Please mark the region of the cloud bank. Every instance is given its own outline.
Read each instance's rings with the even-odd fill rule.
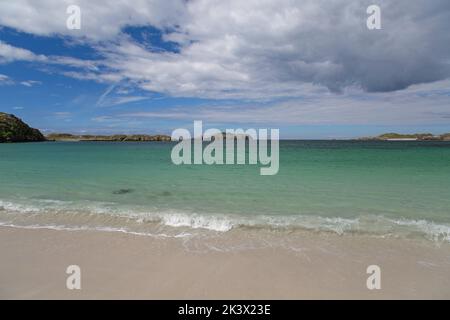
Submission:
[[[75,70],[64,71],[67,76],[111,83],[127,81],[142,89],[178,97],[255,99],[294,98],[313,92],[341,92],[347,88],[355,88],[368,92],[390,92],[407,88],[412,85],[440,81],[450,78],[450,2],[446,0],[376,0],[382,11],[382,30],[368,30],[366,26],[366,9],[374,1],[322,0],[227,0],[113,1],[76,0],[82,11],[82,30],[67,30],[66,25],[66,7],[75,1],[46,0],[38,1],[17,0],[0,2],[0,25],[36,35],[69,37],[95,48],[100,58],[95,61],[85,61],[69,57],[46,57],[0,41],[0,64],[19,60],[66,65]],[[163,40],[177,44],[178,51],[152,50],[144,43],[138,41],[124,31],[129,26],[143,27],[151,26],[163,31]]]

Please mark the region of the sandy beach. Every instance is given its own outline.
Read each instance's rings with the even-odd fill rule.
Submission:
[[[196,252],[188,249],[180,239],[160,239],[117,232],[38,230],[0,227],[0,299],[107,299],[111,298],[134,299],[338,299],[404,299],[450,299],[450,245],[444,243],[439,245],[426,241],[414,240],[384,239],[362,236],[342,236],[326,233],[306,233],[296,236],[296,241],[302,243],[297,250],[282,248],[263,248],[225,251],[209,250]],[[68,265],[78,265],[81,269],[82,290],[67,290],[66,285],[66,269]],[[369,291],[366,286],[366,267],[373,264],[380,266],[382,289]]]

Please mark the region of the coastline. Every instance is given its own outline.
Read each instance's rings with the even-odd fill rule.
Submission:
[[[284,166],[279,174],[269,180],[260,178],[257,166],[174,166],[170,159],[171,143],[75,143],[9,144],[3,146],[0,210],[0,299],[99,299],[114,298],[133,299],[383,299],[450,299],[450,231],[448,188],[450,171],[448,142],[386,142],[286,141],[280,144]],[[82,273],[82,291],[68,290],[66,268],[71,265],[80,265]],[[367,290],[367,270],[372,264],[381,267],[381,290]]]
[[[446,243],[435,244],[421,240],[376,238],[357,235],[347,236],[325,233],[305,233],[297,240],[299,245],[296,251],[275,247],[224,251],[220,250],[193,251],[184,245],[183,239],[171,238],[159,238],[114,232],[90,231],[63,231],[44,229],[22,229],[1,226],[0,231],[0,299],[102,299],[111,298],[134,299],[365,299],[450,299],[450,245]],[[73,264],[80,265],[82,273],[82,290],[66,290],[66,267]],[[366,285],[366,267],[373,264],[379,265],[382,271],[382,290],[367,290]],[[232,233],[226,234],[238,242],[244,231],[239,234]]]

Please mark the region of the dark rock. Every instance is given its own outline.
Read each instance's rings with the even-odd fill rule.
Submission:
[[[134,191],[133,189],[121,189],[113,191],[113,194],[120,195],[130,193]]]

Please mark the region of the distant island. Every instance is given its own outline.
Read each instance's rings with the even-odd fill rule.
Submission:
[[[53,133],[46,136],[47,141],[95,141],[118,142],[135,142],[158,141],[165,141],[163,142],[171,141],[171,137],[166,135],[146,135],[142,134],[128,135],[121,134],[113,135],[76,135],[64,133]]]
[[[171,137],[166,135],[149,135],[141,134],[127,135],[123,134],[111,135],[76,135],[64,133],[53,133],[45,136],[37,129],[32,128],[17,117],[11,114],[0,112],[0,143],[25,142],[56,141],[107,141],[116,142],[114,141],[122,142],[129,141],[133,142],[158,141],[171,141]]]
[[[434,135],[430,133],[422,133],[408,134],[390,133],[386,133],[375,137],[365,137],[357,139],[359,140],[365,140],[388,141],[450,141],[450,133],[447,133],[439,135]]]
[[[66,133],[52,133],[45,136],[37,129],[32,128],[17,117],[11,114],[0,112],[0,143],[11,142],[28,142],[51,141],[93,141],[116,142],[135,142],[158,141],[167,142],[171,141],[171,137],[167,135],[156,135],[138,134],[128,135],[124,134],[106,135],[77,135]],[[363,137],[355,140],[372,141],[450,141],[450,133],[435,135],[428,133],[402,134],[396,133],[386,133],[375,137]],[[226,138],[230,135],[226,133],[222,133],[222,138]],[[247,135],[245,139],[250,139]],[[235,134],[233,137],[237,137]]]

